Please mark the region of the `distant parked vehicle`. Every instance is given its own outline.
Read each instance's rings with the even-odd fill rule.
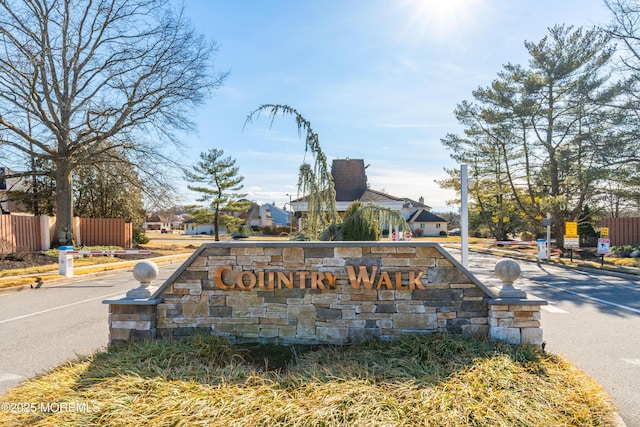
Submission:
[[[161,232],[163,234],[170,233],[174,233],[173,232],[171,229],[163,228],[162,227]]]
[[[449,231],[448,234],[451,236],[460,236],[461,232],[461,230],[457,228]]]

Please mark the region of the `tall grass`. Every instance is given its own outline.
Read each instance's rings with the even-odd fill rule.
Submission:
[[[291,358],[288,368],[273,370],[264,369],[268,364],[250,364],[246,348],[231,346],[219,337],[197,336],[184,339],[128,343],[62,367],[12,390],[0,400],[6,402],[88,402],[90,410],[12,413],[0,411],[0,425],[7,426],[350,426],[610,426],[612,410],[608,398],[597,384],[561,358],[525,347],[485,341],[475,341],[448,335],[407,336],[391,343],[372,341],[346,347],[294,348],[282,352],[283,357]]]

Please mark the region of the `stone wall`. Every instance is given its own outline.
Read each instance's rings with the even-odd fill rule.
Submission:
[[[490,336],[493,339],[515,344],[527,343],[526,344],[542,345],[543,341],[543,331],[540,324],[541,316],[541,306],[547,304],[546,301],[535,299],[517,299],[500,298],[489,300],[489,314]]]
[[[233,342],[255,341],[265,343],[287,344],[291,343],[310,344],[319,343],[344,344],[372,337],[391,339],[402,334],[444,332],[475,336],[495,335],[492,326],[503,328],[507,326],[506,314],[499,322],[489,314],[505,311],[521,320],[516,304],[492,304],[500,300],[492,290],[481,283],[435,242],[221,242],[202,245],[164,284],[155,290],[145,304],[153,308],[155,321],[147,323],[154,329],[146,334],[140,330],[142,319],[136,322],[133,309],[121,307],[134,302],[121,300],[111,301],[111,343],[136,337],[181,336],[199,332],[211,333],[229,338]],[[500,329],[497,335],[506,334],[511,341],[541,344],[541,337],[530,340],[537,333],[518,333],[517,341],[512,330]],[[527,317],[532,323],[517,325],[512,321],[508,328],[529,327],[539,329],[539,313]],[[127,323],[113,323],[126,313]],[[140,311],[148,321],[148,307]]]

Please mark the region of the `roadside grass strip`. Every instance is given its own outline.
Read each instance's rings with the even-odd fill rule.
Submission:
[[[28,402],[23,411],[0,411],[0,425],[13,426],[311,426],[383,425],[392,426],[612,426],[613,410],[609,398],[598,384],[562,358],[524,346],[515,346],[486,340],[476,341],[456,336],[435,334],[404,337],[392,342],[369,341],[346,347],[320,346],[281,347],[280,355],[272,346],[262,354],[262,346],[231,346],[225,339],[201,335],[186,338],[127,343],[65,365],[9,391],[0,402]]]
[[[47,266],[25,269],[25,276],[20,276],[20,270],[12,271],[15,276],[3,277],[0,276],[0,289],[32,284],[30,285],[35,285],[39,281],[45,282],[64,278],[64,276],[51,272],[52,268],[47,269]],[[80,263],[75,265],[78,266],[86,265],[90,267],[80,270],[76,270],[75,276],[97,273],[126,268],[133,268],[138,261],[124,261],[114,258],[103,258],[107,261],[103,261],[96,263]],[[57,265],[53,266],[57,269]],[[32,275],[37,274],[37,277]]]
[[[51,264],[18,269],[0,271],[0,289],[26,285],[37,285],[37,282],[44,282],[66,278],[58,273],[59,267],[58,263]],[[92,256],[90,257],[78,257],[74,259],[74,275],[78,276],[99,273],[116,270],[133,268],[141,259],[127,261],[113,256]],[[179,259],[185,258],[193,252],[193,248],[172,248],[170,249],[154,250],[156,257],[148,257],[152,259],[168,259],[172,258]]]

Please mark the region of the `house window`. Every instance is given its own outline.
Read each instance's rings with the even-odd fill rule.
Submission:
[[[439,223],[436,224],[436,229],[437,229],[441,228],[441,224]]]
[[[424,223],[420,223],[420,228],[423,229],[425,228],[425,224]]]

